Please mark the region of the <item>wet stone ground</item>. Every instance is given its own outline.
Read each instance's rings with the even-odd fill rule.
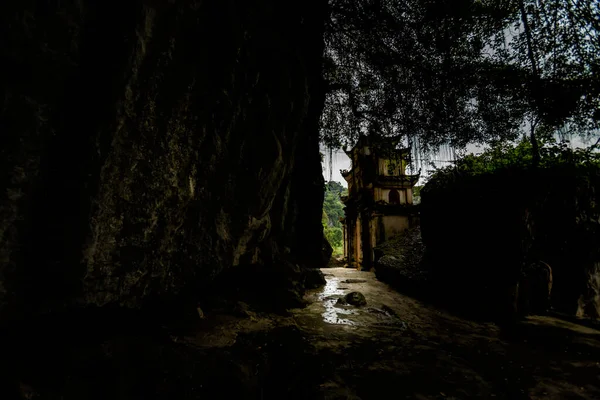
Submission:
[[[533,317],[506,333],[493,324],[465,320],[392,290],[369,273],[348,269],[323,269],[327,284],[306,294],[307,306],[282,315],[259,313],[242,303],[220,309],[207,310],[194,328],[183,331],[161,331],[151,338],[148,329],[124,317],[123,323],[130,327],[125,335],[122,324],[117,331],[99,332],[104,322],[87,329],[92,322],[74,318],[71,324],[45,324],[26,330],[32,334],[21,341],[24,347],[16,350],[10,371],[21,399],[315,399],[324,400],[363,399],[600,399],[600,331],[571,322],[549,317]],[[356,307],[337,300],[353,292],[363,293],[367,304]],[[69,326],[58,332],[57,326]]]
[[[396,292],[375,278],[372,273],[340,268],[323,270],[328,284],[307,294],[308,307],[292,310],[289,316],[255,315],[250,313],[249,318],[231,323],[236,327],[221,324],[218,331],[204,330],[200,337],[186,339],[210,347],[219,343],[225,347],[236,343],[236,338],[254,337],[245,344],[252,347],[258,334],[273,339],[276,331],[286,339],[277,346],[276,354],[286,354],[271,366],[281,373],[276,382],[289,390],[278,391],[278,395],[288,398],[343,399],[454,399],[481,398],[530,399],[600,399],[600,331],[551,317],[532,317],[508,333],[502,331],[494,324],[469,321],[456,317]],[[354,291],[362,293],[368,303],[360,307],[341,304],[337,300]],[[291,365],[295,366],[294,371],[285,372]],[[270,385],[275,381],[268,379],[263,384]],[[260,398],[271,398],[262,393]]]

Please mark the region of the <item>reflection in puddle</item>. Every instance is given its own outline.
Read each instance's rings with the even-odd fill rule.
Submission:
[[[322,317],[324,321],[331,324],[356,325],[356,323],[345,318],[339,317],[345,315],[355,314],[355,311],[342,308],[336,306],[337,299],[344,294],[343,290],[339,286],[339,278],[327,277],[328,278],[322,292],[318,294],[318,299],[323,302],[323,305],[325,309],[322,314]]]

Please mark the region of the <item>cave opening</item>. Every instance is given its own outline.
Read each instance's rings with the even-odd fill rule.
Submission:
[[[316,0],[311,2],[158,0],[124,2],[84,0],[62,2],[6,0],[0,3],[1,55],[5,73],[0,76],[0,316],[0,399],[382,399],[394,394],[408,398],[600,398],[597,369],[600,356],[598,219],[598,144],[576,150],[552,139],[557,132],[583,130],[597,123],[597,49],[590,39],[597,30],[597,15],[581,1],[573,10],[558,2],[457,2],[353,0]],[[344,153],[350,167],[334,174],[333,153]],[[487,146],[480,154],[461,154],[477,138]],[[525,28],[514,41],[501,40],[514,25]],[[329,174],[323,174],[322,148],[329,149]],[[519,53],[506,61],[503,44]],[[434,147],[443,160],[425,159]],[[506,190],[519,194],[507,201]]]

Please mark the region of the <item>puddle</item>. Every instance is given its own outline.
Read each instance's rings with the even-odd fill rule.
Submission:
[[[390,328],[402,330],[406,328],[406,323],[388,306],[381,303],[381,299],[388,295],[388,289],[377,282],[372,282],[368,279],[362,279],[353,278],[357,272],[345,270],[337,270],[335,274],[325,274],[326,284],[321,289],[313,291],[311,305],[303,314],[304,319],[310,315],[321,323],[329,325],[342,325],[356,327]],[[360,284],[360,292],[369,294],[372,302],[366,307],[356,307],[338,301],[354,289],[352,284]],[[394,301],[390,297],[388,301]],[[361,278],[365,275],[360,275]]]
[[[423,399],[452,398],[512,398],[516,397],[539,398],[600,398],[600,388],[593,384],[597,379],[600,353],[599,336],[592,330],[576,330],[573,326],[544,317],[530,317],[518,327],[510,341],[504,340],[499,329],[491,324],[465,320],[429,306],[413,298],[400,294],[376,279],[373,273],[339,268],[326,269],[326,286],[307,292],[307,307],[294,310],[294,322],[309,339],[322,360],[318,360],[331,375],[319,375],[321,386],[320,398],[385,398],[397,390],[398,382],[408,385],[405,392]],[[366,296],[367,305],[357,308],[336,303],[338,299],[355,290]],[[422,384],[423,380],[429,382],[425,389]],[[579,388],[585,385],[585,393]],[[550,359],[552,366],[547,368]]]
[[[317,296],[318,300],[322,302],[324,310],[321,314],[324,322],[332,324],[345,325],[357,325],[356,322],[344,317],[349,315],[356,314],[356,311],[351,309],[347,309],[336,306],[338,298],[344,295],[343,289],[347,289],[339,286],[340,279],[336,277],[327,276],[326,284],[322,290]]]

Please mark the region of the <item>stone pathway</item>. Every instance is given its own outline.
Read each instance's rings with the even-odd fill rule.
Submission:
[[[323,270],[327,281],[326,286],[306,293],[307,306],[282,315],[259,312],[247,304],[228,298],[197,314],[199,318],[179,326],[159,327],[146,317],[135,314],[70,314],[33,323],[3,337],[11,349],[5,380],[11,385],[0,385],[0,398],[63,399],[198,399],[299,400],[459,399],[600,399],[600,331],[561,319],[535,316],[506,333],[493,324],[465,320],[393,290],[370,273],[339,268]],[[362,296],[346,296],[358,291]]]
[[[191,336],[172,337],[173,341],[181,345],[185,357],[198,353],[193,365],[196,372],[188,378],[195,391],[189,398],[229,398],[237,393],[259,393],[255,396],[243,394],[242,398],[277,399],[362,400],[395,399],[600,399],[600,331],[567,321],[549,317],[533,317],[508,332],[501,331],[495,324],[469,321],[397,292],[375,278],[373,273],[341,268],[323,269],[327,282],[325,287],[306,293],[306,308],[294,309],[286,316],[252,312],[242,303],[235,314],[210,314]],[[353,291],[363,293],[367,305],[356,307],[338,301]],[[232,383],[222,384],[216,377],[233,375],[244,385],[228,393]]]
[[[324,399],[464,399],[469,398],[600,399],[600,331],[550,317],[531,317],[508,335],[493,324],[468,321],[451,315],[395,291],[376,279],[372,273],[340,268],[323,269],[327,282],[323,288],[309,292],[306,298],[310,303],[306,308],[294,310],[292,319],[314,347],[324,367],[321,394]],[[365,296],[367,305],[359,307],[338,304],[338,298],[356,290]]]

